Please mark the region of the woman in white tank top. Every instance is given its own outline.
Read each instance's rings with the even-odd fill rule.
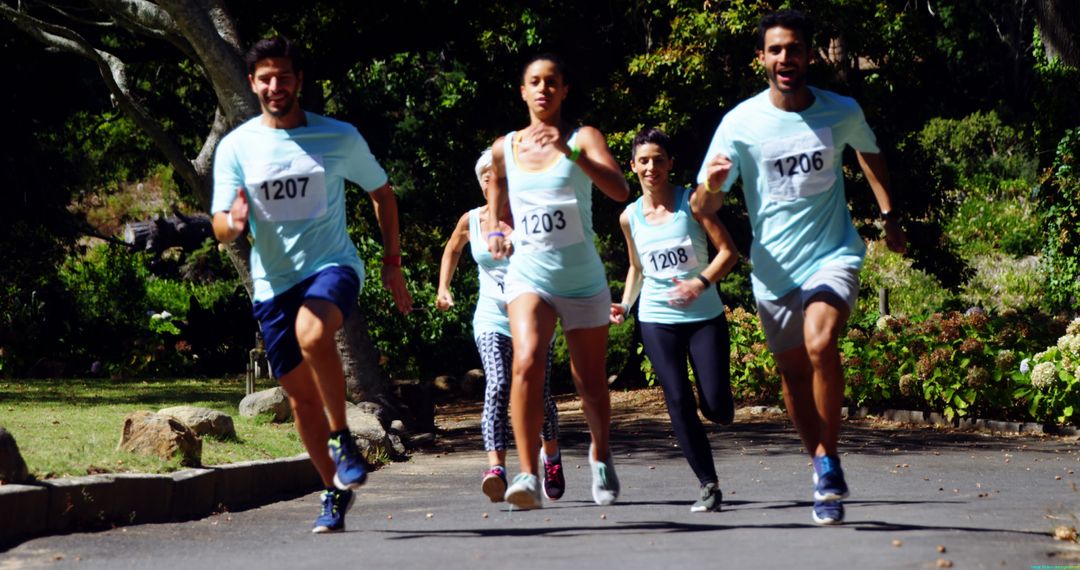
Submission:
[[[592,493],[596,504],[611,504],[620,492],[609,448],[610,402],[606,380],[606,356],[610,295],[594,245],[591,224],[591,185],[595,185],[604,195],[621,202],[629,197],[629,188],[620,168],[610,153],[602,133],[593,127],[568,128],[561,117],[561,106],[569,91],[561,61],[554,55],[546,54],[534,57],[524,68],[520,93],[528,108],[530,121],[527,127],[496,140],[492,147],[497,184],[489,196],[488,211],[499,211],[509,199],[515,222],[514,250],[507,276],[508,311],[514,352],[511,394],[511,418],[521,469],[506,492],[506,500],[521,509],[542,507],[539,490],[537,433],[543,422],[543,389],[547,343],[561,318],[571,360],[574,379],[592,437],[589,458],[593,478]],[[510,242],[492,220],[485,228],[489,250],[497,257],[510,255]]]

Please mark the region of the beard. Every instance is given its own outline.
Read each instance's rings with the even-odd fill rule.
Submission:
[[[268,93],[262,97],[262,106],[270,115],[278,118],[286,116],[289,114],[296,103],[296,96],[291,94],[279,103],[281,106],[276,110],[271,107],[270,95]]]
[[[806,77],[805,73],[799,74],[789,79],[783,84],[779,81],[781,79],[776,72],[770,69],[766,69],[766,75],[768,80],[771,85],[775,86],[777,90],[783,93],[790,93],[801,89],[806,83]]]

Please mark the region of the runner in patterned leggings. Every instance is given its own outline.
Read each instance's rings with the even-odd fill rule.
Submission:
[[[610,402],[606,380],[606,356],[610,295],[602,262],[595,248],[591,206],[593,184],[613,200],[624,201],[630,193],[625,178],[608,149],[603,134],[591,127],[572,128],[562,121],[561,108],[569,89],[562,63],[557,56],[546,54],[533,58],[523,70],[520,93],[529,111],[529,126],[498,139],[492,146],[496,184],[487,197],[489,211],[502,211],[508,199],[515,223],[513,255],[509,257],[511,244],[497,220],[490,217],[484,231],[489,250],[496,259],[511,257],[505,283],[514,355],[511,394],[511,417],[521,470],[506,492],[506,500],[520,509],[541,508],[537,463],[538,447],[535,436],[543,421],[542,405],[547,346],[560,319],[569,350],[573,376],[591,436],[589,459],[592,475],[593,501],[604,506],[615,501],[620,491],[609,448]]]
[[[694,372],[703,416],[712,421],[726,425],[733,420],[734,411],[729,372],[729,335],[723,305],[714,283],[729,272],[739,258],[730,236],[714,212],[692,212],[689,202],[693,189],[673,186],[668,177],[673,165],[668,136],[655,128],[640,131],[633,140],[631,167],[640,180],[643,194],[619,216],[631,262],[621,303],[611,305],[611,322],[622,323],[640,293],[641,299],[638,312],[644,348],[661,383],[677,440],[700,484],[700,497],[691,508],[692,512],[720,511],[722,496],[707,434],[698,416],[698,406],[687,368],[688,358]],[[718,254],[709,262],[706,238],[712,241]]]
[[[439,310],[446,311],[454,305],[450,284],[464,248],[467,244],[476,263],[480,289],[473,320],[473,334],[482,361],[486,383],[485,397],[481,423],[484,446],[488,456],[489,467],[482,477],[482,491],[493,502],[503,502],[507,484],[505,462],[509,436],[508,413],[513,351],[503,289],[508,260],[495,260],[487,249],[481,226],[489,219],[487,205],[470,210],[462,216],[445,247],[441,263],[436,305]],[[551,357],[553,345],[549,344],[544,388],[545,418],[541,434],[542,440],[541,460],[544,468],[543,490],[549,500],[558,500],[564,493],[565,483],[558,443],[558,418],[556,406],[550,390]],[[486,197],[492,180],[490,148],[482,154],[475,167],[478,179]],[[508,235],[512,232],[510,212],[507,206],[499,217],[501,231]]]

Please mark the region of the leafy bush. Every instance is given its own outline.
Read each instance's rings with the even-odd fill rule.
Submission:
[[[1037,308],[1042,304],[1045,284],[1045,276],[1041,270],[1039,258],[1035,256],[1029,256],[1019,259],[999,254],[992,253],[976,256],[970,263],[975,272],[971,279],[963,285],[959,296],[969,306],[976,306],[1000,312],[1009,309],[1021,310]]]
[[[1080,129],[1074,129],[1067,132],[1058,144],[1053,164],[1046,176],[1041,197],[1045,241],[1043,248],[1043,257],[1047,278],[1046,301],[1051,309],[1077,307],[1080,294],[1080,234],[1077,230],[1080,226]]]
[[[931,119],[917,135],[918,143],[925,158],[929,161],[934,178],[944,182],[946,195],[956,204],[966,195],[990,196],[1024,194],[1034,185],[1036,178],[1037,162],[1022,131],[1004,124],[994,110],[987,113],[977,112],[959,120],[938,118]],[[949,181],[955,182],[950,188]]]
[[[748,403],[775,403],[779,401],[781,392],[780,378],[776,363],[767,346],[765,336],[757,316],[742,308],[725,308],[731,340],[731,379],[733,394],[737,401]]]
[[[862,289],[852,321],[860,320],[862,315],[874,315],[878,313],[877,291],[883,287],[888,290],[890,307],[890,311],[894,314],[914,319],[923,318],[942,309],[953,296],[933,276],[913,266],[913,261],[908,257],[889,251],[882,240],[876,240],[868,243],[866,259],[860,277]]]
[[[1030,255],[1038,251],[1042,239],[1035,205],[1023,197],[1009,199],[989,200],[981,196],[972,196],[963,201],[944,223],[945,233],[961,255],[968,261],[976,255],[1001,252],[1016,256]]]
[[[1021,369],[1023,374],[1021,384],[1014,394],[1017,399],[1028,403],[1028,411],[1031,416],[1045,420],[1051,420],[1061,424],[1069,423],[1080,410],[1080,318],[1072,321],[1066,330],[1066,334],[1060,337],[1055,345],[1023,361]]]

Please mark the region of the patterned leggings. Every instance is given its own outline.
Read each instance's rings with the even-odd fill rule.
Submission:
[[[511,337],[495,332],[485,332],[480,334],[476,341],[484,369],[486,386],[481,425],[485,451],[502,451],[507,449],[510,432],[508,418],[513,354]],[[558,439],[558,420],[556,404],[551,394],[550,383],[553,343],[548,352],[544,389],[545,419],[541,436],[545,440]]]

